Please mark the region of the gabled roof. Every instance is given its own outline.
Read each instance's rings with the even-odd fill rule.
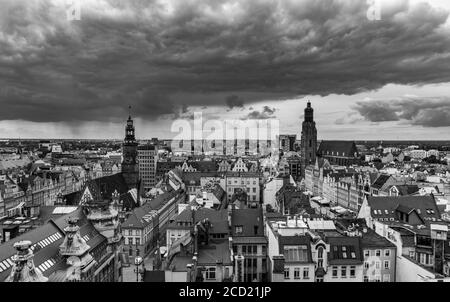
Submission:
[[[399,195],[401,196],[405,196],[414,194],[418,192],[419,191],[419,187],[416,185],[410,185],[404,184],[406,185],[395,185],[391,186],[391,188],[394,187],[397,189]]]

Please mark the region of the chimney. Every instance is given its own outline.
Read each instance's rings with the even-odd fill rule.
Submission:
[[[283,255],[278,255],[280,256],[273,256],[273,274],[284,274],[284,270],[285,260]]]

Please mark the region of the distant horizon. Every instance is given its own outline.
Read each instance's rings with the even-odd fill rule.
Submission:
[[[39,141],[43,140],[56,141],[123,141],[123,139],[117,138],[0,138],[0,142],[3,141]],[[337,138],[329,139],[324,139],[318,138],[318,141],[344,141],[367,142],[446,142],[450,143],[450,139],[446,140],[440,140],[430,139],[426,140],[416,139],[401,139],[397,140],[389,139],[369,139],[371,140],[363,139],[341,139]],[[137,141],[150,141],[154,138],[158,138],[158,141],[164,141],[179,140],[181,139],[161,138],[153,137],[151,138],[136,138]],[[215,139],[202,139],[211,141]],[[230,139],[224,139],[227,141],[233,141]],[[246,139],[238,139],[238,141],[242,141]],[[291,135],[289,134],[281,134],[284,135]],[[193,141],[191,140],[184,140],[187,141]],[[249,139],[252,140],[257,140],[255,139]],[[196,141],[201,141],[197,139]],[[223,140],[222,138],[218,140]]]

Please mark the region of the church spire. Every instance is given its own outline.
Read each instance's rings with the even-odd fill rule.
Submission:
[[[305,175],[305,170],[308,165],[313,165],[316,159],[317,145],[317,131],[316,126],[314,120],[313,112],[314,112],[310,101],[308,100],[306,108],[304,110],[304,120],[302,124],[301,141],[301,159],[302,157],[301,171],[303,178]]]

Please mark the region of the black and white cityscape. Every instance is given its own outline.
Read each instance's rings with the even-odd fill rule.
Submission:
[[[444,0],[80,0],[0,0],[0,282],[230,282],[234,283],[325,282],[450,282],[450,14],[450,1]],[[269,286],[257,294],[263,297],[271,291]]]

